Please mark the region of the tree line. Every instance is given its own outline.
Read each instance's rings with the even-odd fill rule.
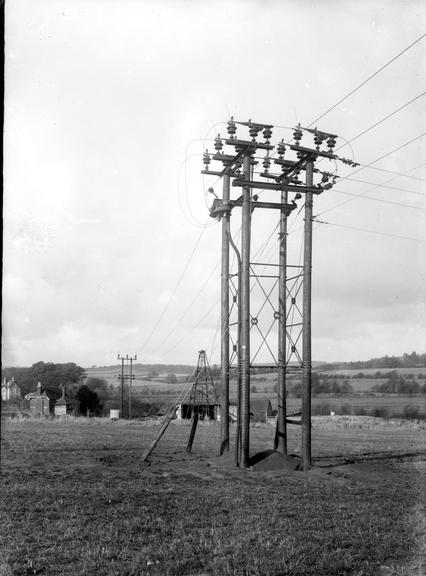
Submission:
[[[345,369],[350,370],[368,369],[375,368],[381,369],[404,368],[412,368],[426,366],[426,354],[418,354],[414,351],[409,354],[405,353],[401,356],[391,356],[385,355],[384,357],[376,358],[364,361],[357,361],[333,363],[325,363],[318,366],[317,369],[324,370],[341,370]]]
[[[38,382],[42,383],[42,388],[50,399],[54,401],[59,399],[62,395],[62,390],[65,386],[67,400],[78,406],[80,413],[86,414],[87,412],[98,414],[102,411],[102,396],[106,397],[107,383],[99,379],[86,379],[85,369],[71,362],[65,363],[37,362],[30,367],[2,368],[1,375],[9,381],[14,378],[20,388],[23,397],[29,393],[35,391]]]

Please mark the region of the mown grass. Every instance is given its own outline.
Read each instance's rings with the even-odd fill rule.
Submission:
[[[158,427],[140,423],[77,420],[65,423],[45,422],[10,422],[2,427],[2,489],[0,528],[2,559],[0,574],[19,575],[170,575],[326,575],[351,574],[360,576],[378,574],[379,568],[405,562],[413,543],[410,511],[420,497],[421,476],[406,463],[397,464],[391,460],[375,461],[356,475],[350,473],[348,466],[315,467],[310,473],[285,471],[264,473],[217,467],[207,458],[217,453],[219,426],[199,425],[191,456],[184,451],[190,428],[184,424],[173,423],[153,455],[149,465],[141,463],[140,455]],[[420,452],[424,444],[418,430],[395,429],[388,431],[332,430],[320,429],[314,433],[314,453],[318,465],[340,454],[353,458],[363,453]],[[270,448],[271,428],[259,426],[251,429],[253,450]],[[291,432],[290,450],[298,450],[299,437]]]

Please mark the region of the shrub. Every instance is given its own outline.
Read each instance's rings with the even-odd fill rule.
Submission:
[[[408,419],[418,419],[420,415],[419,414],[419,410],[417,406],[409,405],[405,405],[402,412],[402,417]]]
[[[337,413],[340,415],[349,415],[352,413],[352,409],[350,405],[343,404],[337,409]]]
[[[374,417],[383,418],[388,418],[389,416],[389,412],[387,408],[383,407],[377,407],[373,410],[372,414]]]
[[[143,417],[152,416],[158,413],[163,407],[162,403],[154,402],[147,402],[141,401],[135,398],[132,402],[132,418],[139,418]]]

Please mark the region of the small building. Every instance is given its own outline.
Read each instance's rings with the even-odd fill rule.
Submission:
[[[250,422],[267,422],[269,418],[273,417],[277,412],[273,410],[272,405],[270,400],[266,398],[258,398],[250,400]],[[231,422],[237,422],[237,417],[238,409],[236,401],[231,401],[229,405],[229,417]]]
[[[260,398],[258,399],[251,399],[250,404],[250,420],[256,422],[266,422],[268,418],[274,415],[271,402],[268,398]]]
[[[38,381],[36,390],[25,395],[25,399],[29,401],[30,412],[32,416],[38,417],[49,416],[50,412],[50,399],[42,388],[42,383]]]
[[[14,376],[9,382],[4,377],[1,388],[1,397],[2,401],[9,401],[18,400],[22,398],[22,394],[20,386],[15,382]]]
[[[197,412],[200,420],[220,420],[220,408],[219,404],[215,403],[213,404],[201,403],[194,406],[193,403],[187,402],[183,402],[178,405],[176,412],[176,419],[191,419],[194,411]]]
[[[66,387],[64,384],[62,387],[62,393],[61,397],[56,402],[54,406],[54,415],[57,417],[63,417],[68,415],[73,412],[73,402],[66,397]]]

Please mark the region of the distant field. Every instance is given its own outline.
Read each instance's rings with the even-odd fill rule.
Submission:
[[[312,398],[312,406],[329,405],[332,412],[341,413],[343,407],[350,409],[344,413],[359,413],[362,409],[367,414],[373,414],[375,410],[385,410],[389,415],[398,415],[402,414],[405,406],[411,406],[417,408],[420,414],[426,418],[426,395],[417,396],[366,396],[362,397],[348,396],[316,397]],[[287,403],[288,411],[298,410],[301,406],[301,400],[295,399],[288,399]]]

